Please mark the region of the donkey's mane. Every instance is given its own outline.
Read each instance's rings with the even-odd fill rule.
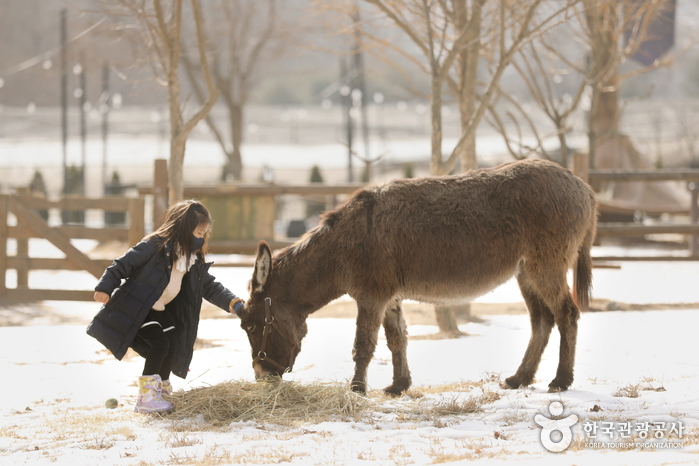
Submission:
[[[288,263],[292,259],[305,252],[309,247],[317,242],[335,229],[338,224],[342,219],[352,215],[357,209],[362,210],[362,206],[367,214],[367,221],[370,225],[373,220],[371,216],[378,192],[385,190],[387,186],[393,185],[402,180],[395,181],[358,190],[344,203],[333,210],[321,214],[321,220],[317,226],[302,236],[298,241],[279,252],[274,259],[275,266],[282,266]]]
[[[320,223],[314,228],[306,233],[296,242],[280,251],[274,258],[274,262],[275,266],[283,266],[290,260],[300,255],[327,233],[330,232],[338,217],[338,213],[336,210],[328,212],[322,214]]]

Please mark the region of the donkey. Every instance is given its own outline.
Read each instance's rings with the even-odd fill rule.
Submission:
[[[549,385],[549,392],[565,391],[572,384],[578,316],[588,306],[591,290],[591,247],[596,231],[597,207],[593,189],[569,171],[550,161],[523,160],[488,169],[470,171],[463,175],[401,180],[359,190],[345,204],[325,214],[319,225],[295,243],[273,256],[267,243],[260,242],[246,306],[238,316],[251,344],[255,376],[280,375],[292,369],[307,331],[306,320],[310,314],[345,293],[357,301],[358,310],[353,355],[355,369],[350,388],[365,393],[367,369],[374,352],[382,322],[393,362],[393,382],[384,391],[397,395],[412,385],[406,354],[408,337],[400,302],[405,298],[446,306],[469,301],[497,287],[515,274],[530,315],[532,335],[519,369],[502,384],[507,389],[531,385],[554,324],[558,326],[561,337],[558,373]],[[567,283],[567,270],[575,265],[574,300]]]

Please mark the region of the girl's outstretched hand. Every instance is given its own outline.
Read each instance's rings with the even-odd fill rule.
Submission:
[[[237,315],[241,312],[244,307],[245,303],[244,299],[238,298],[234,298],[229,305],[229,312],[234,313]]]
[[[107,304],[110,298],[108,294],[104,292],[98,291],[96,291],[94,295],[94,300],[103,304]]]

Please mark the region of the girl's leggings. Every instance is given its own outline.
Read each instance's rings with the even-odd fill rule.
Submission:
[[[137,335],[147,343],[150,347],[149,351],[147,355],[142,375],[160,375],[162,380],[169,380],[175,351],[174,334],[175,327],[172,324],[166,311],[159,311],[151,310]]]

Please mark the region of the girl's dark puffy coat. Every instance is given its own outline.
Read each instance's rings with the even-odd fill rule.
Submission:
[[[149,311],[162,294],[169,282],[174,255],[170,244],[161,245],[159,238],[151,238],[137,244],[105,270],[95,289],[111,296],[109,302],[103,306],[87,328],[87,333],[98,340],[121,361],[130,346],[143,356],[147,355],[149,347],[137,334]],[[182,378],[186,378],[197,334],[202,297],[228,312],[230,302],[237,297],[217,281],[208,271],[212,263],[204,263],[200,256],[184,276],[180,292],[174,300],[165,306],[175,325],[175,353],[172,372]]]

